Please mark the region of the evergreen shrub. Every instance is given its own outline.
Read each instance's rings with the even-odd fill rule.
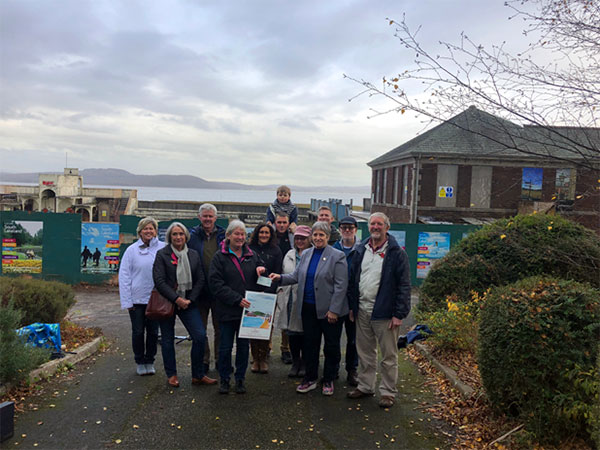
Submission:
[[[25,340],[16,334],[16,329],[20,327],[23,313],[13,307],[12,303],[0,306],[0,383],[17,383],[27,377],[30,371],[48,360],[50,356],[50,349],[37,348],[25,345]]]
[[[74,292],[70,286],[63,283],[23,277],[0,277],[0,306],[4,307],[12,301],[15,308],[23,312],[19,327],[37,322],[46,323],[59,323],[66,315],[70,307],[75,304]]]
[[[530,276],[546,274],[558,278],[575,280],[589,283],[596,287],[600,287],[600,236],[582,226],[560,216],[536,214],[534,215],[522,215],[496,221],[469,235],[458,244],[442,259],[433,266],[421,287],[420,311],[435,311],[445,309],[447,297],[455,295],[458,301],[468,302],[472,291],[481,294],[491,286],[502,286]]]
[[[486,293],[479,316],[479,340],[478,359],[480,372],[485,389],[493,406],[502,412],[519,417],[540,442],[556,443],[571,436],[590,436],[590,415],[597,400],[597,386],[590,375],[596,367],[600,348],[600,291],[588,284],[542,277],[531,277],[510,285],[494,288]]]

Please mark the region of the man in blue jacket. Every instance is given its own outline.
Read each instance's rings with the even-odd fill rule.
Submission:
[[[211,262],[221,243],[225,238],[225,229],[216,225],[217,215],[217,210],[215,206],[209,203],[205,203],[200,206],[198,216],[201,224],[191,229],[189,242],[187,244],[188,248],[196,250],[200,255],[204,272],[205,279],[208,279],[208,274]],[[218,362],[219,334],[219,324],[215,313],[216,301],[210,291],[210,286],[206,283],[200,297],[199,307],[205,327],[208,327],[208,318],[211,311],[212,321],[214,332],[214,360]],[[206,373],[210,367],[210,350],[209,341],[207,338],[204,355],[204,367]]]
[[[357,220],[349,216],[341,219],[339,223],[339,227],[342,238],[333,245],[333,248],[343,251],[346,256],[348,267],[348,274],[350,277],[350,271],[352,263],[352,259],[360,243],[356,235],[358,228]],[[346,333],[346,343],[345,362],[347,374],[347,381],[349,385],[354,387],[358,386],[357,370],[358,362],[358,357],[356,349],[356,328],[355,321],[350,319],[348,314],[344,320],[344,326]]]
[[[406,253],[388,232],[390,225],[388,217],[382,213],[373,213],[369,219],[369,230],[370,236],[361,243],[353,257],[348,292],[351,314],[356,322],[356,345],[359,359],[358,376],[358,387],[349,393],[347,397],[355,399],[374,395],[375,391],[378,345],[382,355],[381,366],[381,382],[379,388],[380,397],[379,406],[386,408],[393,406],[397,392],[398,367],[397,344],[401,322],[410,312],[410,275],[408,258]]]

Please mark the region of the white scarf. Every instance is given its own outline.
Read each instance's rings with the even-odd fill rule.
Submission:
[[[177,258],[178,261],[176,270],[177,282],[178,285],[176,291],[180,297],[185,298],[186,292],[192,288],[192,278],[190,265],[188,255],[188,248],[185,244],[184,247],[180,252],[173,247],[171,247],[173,252]]]

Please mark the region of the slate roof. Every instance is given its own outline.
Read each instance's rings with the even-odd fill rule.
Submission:
[[[556,127],[551,129],[531,126],[522,126],[480,110],[472,106],[461,113],[375,159],[366,164],[374,166],[411,156],[421,156],[442,155],[464,157],[497,157],[522,158],[528,156],[516,148],[523,149],[532,153],[529,157],[538,158],[547,156],[571,159],[578,157],[596,159],[600,162],[600,128]]]

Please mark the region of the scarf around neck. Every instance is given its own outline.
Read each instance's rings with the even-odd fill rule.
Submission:
[[[185,298],[186,291],[190,290],[192,287],[192,278],[190,265],[188,255],[188,248],[186,243],[181,251],[179,251],[172,247],[171,248],[178,260],[176,272],[177,280],[178,285],[176,291],[180,297]]]

